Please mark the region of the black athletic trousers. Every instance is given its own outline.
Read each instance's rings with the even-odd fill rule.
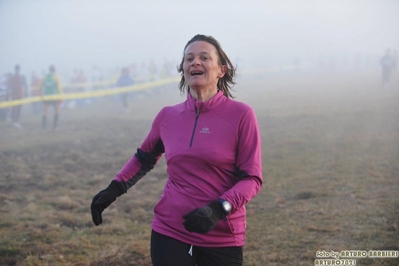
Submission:
[[[222,247],[212,248],[193,246],[153,231],[152,230],[151,239],[151,258],[154,266],[230,266],[243,266],[243,247]]]

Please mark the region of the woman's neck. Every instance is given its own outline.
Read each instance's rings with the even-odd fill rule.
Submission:
[[[205,102],[209,100],[216,95],[218,91],[216,87],[216,89],[208,90],[199,90],[191,88],[190,87],[190,92],[191,96],[199,102]]]

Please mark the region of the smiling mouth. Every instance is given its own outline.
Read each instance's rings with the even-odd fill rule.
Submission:
[[[204,72],[200,71],[194,71],[190,72],[191,77],[192,76],[195,76],[204,74]]]

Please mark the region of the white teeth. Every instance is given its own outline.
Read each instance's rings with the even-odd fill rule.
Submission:
[[[200,75],[204,73],[202,72],[192,72],[189,74],[194,75]]]

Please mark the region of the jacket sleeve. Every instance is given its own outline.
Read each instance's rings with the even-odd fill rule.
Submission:
[[[239,181],[230,189],[220,196],[232,204],[232,212],[240,208],[250,201],[260,190],[263,184],[261,150],[261,137],[257,120],[254,110],[251,107],[242,118],[239,125],[238,134],[239,140],[238,140],[236,164],[237,170],[237,177]]]
[[[159,134],[161,121],[160,114],[158,114],[153,123],[150,131],[148,135],[142,144],[137,150],[133,157],[125,164],[119,173],[115,176],[114,180],[121,182],[125,187],[125,192],[134,185],[144,176],[153,169],[155,165],[159,160],[164,152],[164,146]]]

